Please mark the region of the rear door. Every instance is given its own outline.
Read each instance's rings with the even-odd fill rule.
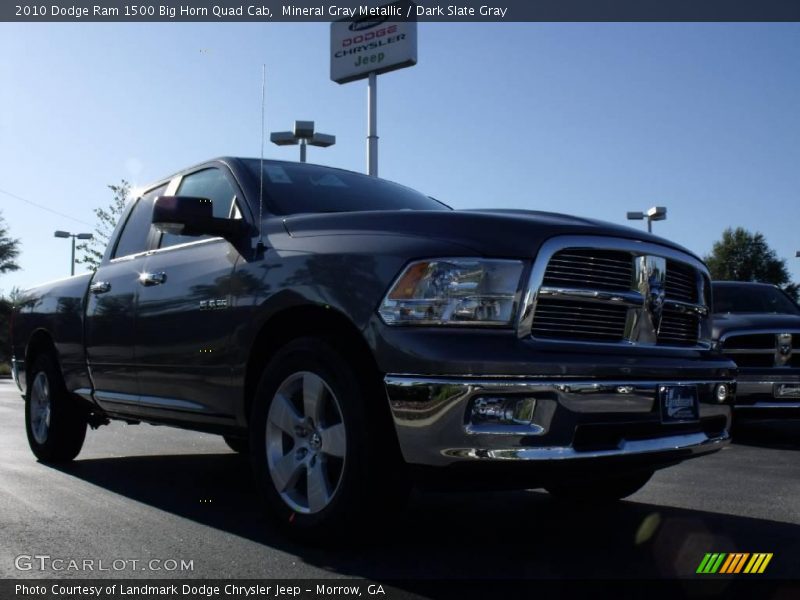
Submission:
[[[151,226],[153,202],[156,196],[164,194],[168,186],[164,184],[135,199],[132,208],[128,210],[115,247],[111,251],[109,260],[101,264],[91,282],[88,296],[85,323],[85,338],[88,364],[97,402],[109,412],[129,413],[138,401],[138,388],[135,351],[136,331],[136,312],[140,285],[139,278],[144,268],[147,251],[154,242],[154,231]]]

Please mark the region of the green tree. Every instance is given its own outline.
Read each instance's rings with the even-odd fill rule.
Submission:
[[[11,238],[4,219],[0,213],[0,273],[18,270],[20,267],[15,261],[19,254],[19,240]]]
[[[11,353],[10,334],[9,322],[13,308],[12,302],[7,298],[0,296],[0,375],[3,374],[3,364],[9,362]]]
[[[10,369],[6,363],[10,362],[11,354],[10,321],[13,310],[18,309],[20,306],[29,301],[22,290],[17,287],[13,287],[8,295],[0,295],[0,375],[7,374]]]
[[[0,273],[4,273],[17,270],[21,267],[15,262],[19,254],[19,240],[11,237],[7,226],[1,214],[0,215]],[[9,322],[12,309],[12,301],[0,295],[0,369],[7,369],[7,367],[2,367],[2,363],[8,362],[10,355]]]
[[[113,195],[112,200],[108,207],[94,209],[97,222],[92,240],[84,241],[77,245],[77,249],[82,252],[82,256],[76,262],[86,265],[91,271],[95,271],[100,263],[115,227],[124,210],[130,196],[130,183],[122,178],[120,184],[106,186],[111,190]]]
[[[752,233],[741,227],[735,229],[729,228],[722,233],[722,239],[714,243],[711,253],[704,258],[714,280],[749,281],[771,283],[781,287],[793,298],[797,301],[800,285],[793,283],[784,259],[779,258],[774,250],[769,247],[762,233]]]

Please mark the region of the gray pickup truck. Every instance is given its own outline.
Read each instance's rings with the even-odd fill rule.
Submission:
[[[668,241],[629,228],[558,214],[517,210],[455,210],[404,186],[346,171],[304,164],[222,157],[146,186],[126,208],[97,271],[30,289],[13,320],[13,372],[25,398],[28,436],[33,453],[42,461],[69,461],[79,453],[87,430],[115,419],[163,424],[223,435],[233,449],[248,454],[266,506],[277,522],[302,536],[320,536],[395,506],[410,483],[475,489],[545,487],[559,499],[595,501],[623,498],[643,486],[656,469],[722,448],[727,442],[735,382],[735,363],[712,351],[709,272],[696,256]]]

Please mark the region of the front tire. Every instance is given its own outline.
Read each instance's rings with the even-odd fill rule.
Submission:
[[[641,489],[651,479],[653,471],[638,472],[612,476],[602,479],[565,483],[546,487],[545,489],[558,500],[579,504],[607,503],[622,499],[633,494]]]
[[[87,422],[85,413],[66,389],[61,376],[51,356],[44,354],[35,359],[25,398],[26,430],[30,447],[36,457],[41,461],[47,463],[60,463],[72,461],[79,453],[85,438]]]
[[[324,339],[302,338],[289,343],[276,354],[266,367],[256,391],[251,419],[251,457],[255,478],[269,509],[269,515],[294,536],[313,541],[334,540],[347,528],[349,533],[381,509],[405,497],[402,492],[403,477],[377,441],[381,427],[366,415],[371,412],[366,404],[368,383],[357,376],[341,352]]]

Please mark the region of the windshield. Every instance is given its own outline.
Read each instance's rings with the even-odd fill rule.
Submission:
[[[800,308],[780,290],[771,286],[719,285],[713,285],[715,313],[763,313],[800,315]]]
[[[264,161],[263,172],[264,200],[274,214],[285,215],[301,213],[366,211],[371,210],[450,210],[447,206],[412,189],[384,180],[347,171],[308,164]],[[259,169],[260,160],[251,159],[244,161],[258,183],[260,178]]]

